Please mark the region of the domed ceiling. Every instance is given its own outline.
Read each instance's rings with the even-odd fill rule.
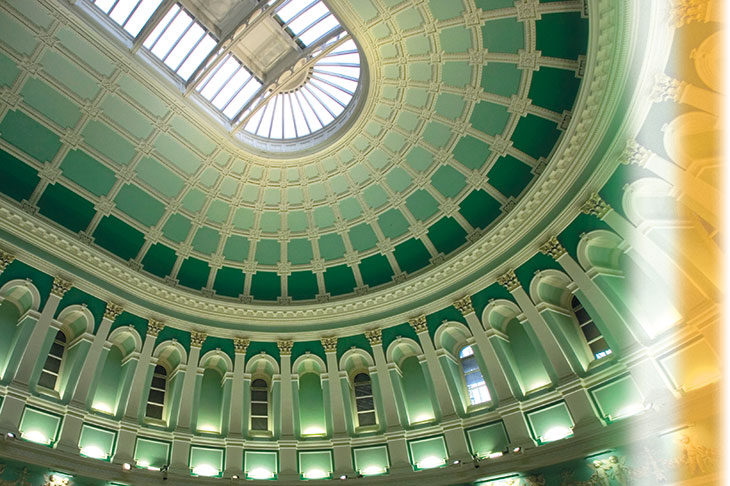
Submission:
[[[401,282],[442,262],[479,239],[502,216],[514,206],[542,172],[567,127],[580,86],[588,40],[588,21],[581,1],[443,0],[348,0],[328,3],[361,48],[366,71],[360,108],[345,127],[317,145],[293,153],[266,152],[246,146],[192,100],[184,98],[171,81],[150,70],[121,44],[107,39],[90,20],[63,14],[46,17],[17,0],[9,2],[17,17],[3,17],[0,27],[0,138],[0,191],[31,213],[77,235],[84,242],[167,284],[220,299],[279,304],[322,301],[356,295]]]

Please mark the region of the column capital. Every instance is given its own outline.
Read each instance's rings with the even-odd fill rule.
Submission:
[[[622,154],[620,160],[623,164],[632,164],[644,167],[649,159],[654,153],[633,139],[628,141],[623,153]]]
[[[0,273],[2,273],[7,267],[9,265],[15,260],[15,256],[12,255],[2,250],[0,250]]]
[[[709,7],[709,0],[677,0],[672,3],[670,14],[670,21],[677,28],[692,23],[707,22],[707,15]]]
[[[462,315],[466,316],[467,314],[474,313],[474,309],[471,298],[468,294],[453,303],[453,305]]]
[[[497,283],[503,286],[510,292],[520,287],[520,284],[513,269],[510,269],[497,277]]]
[[[283,356],[290,356],[291,354],[292,349],[293,345],[293,341],[291,340],[280,340],[276,342],[279,349],[280,354]]]
[[[236,354],[242,354],[246,353],[247,349],[250,344],[250,339],[246,338],[236,337],[234,339],[234,348]]]
[[[566,249],[562,245],[555,236],[551,236],[544,244],[539,247],[539,251],[543,254],[547,255],[551,257],[556,260],[566,253]]]
[[[335,352],[336,352],[337,348],[337,344],[338,338],[336,337],[323,337],[325,338],[321,338],[321,342],[324,348],[326,353]]]
[[[426,315],[420,315],[409,319],[409,323],[411,327],[415,330],[418,335],[423,332],[427,332],[428,328],[427,329]]]
[[[661,73],[655,76],[655,82],[650,94],[651,101],[660,102],[670,101],[678,104],[687,85],[687,83],[671,77],[663,73]]]
[[[162,330],[165,326],[164,323],[153,319],[149,319],[148,324],[147,331],[147,335],[154,337],[157,337]]]
[[[121,305],[111,302],[107,302],[103,318],[113,321],[123,312],[123,308]]]
[[[202,347],[203,343],[205,340],[207,336],[205,333],[196,331],[191,331],[191,347],[195,347],[199,348]]]
[[[604,201],[598,193],[594,192],[590,197],[581,207],[581,211],[586,214],[595,216],[601,219],[612,209],[610,205]]]
[[[382,329],[378,328],[365,331],[365,335],[369,342],[371,346],[374,345],[382,345]]]
[[[54,277],[52,286],[51,293],[56,296],[62,298],[65,294],[71,287],[72,283],[59,277]]]

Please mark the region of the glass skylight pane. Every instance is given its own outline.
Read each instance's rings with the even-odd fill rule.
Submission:
[[[316,73],[314,76],[324,82],[330,83],[340,88],[348,93],[348,94],[352,95],[357,87],[358,83],[335,75],[331,75],[323,73]]]
[[[277,99],[274,100],[274,112],[271,133],[269,138],[274,138],[279,139],[283,138],[283,106],[282,99],[281,95],[277,95]]]
[[[201,38],[205,34],[205,30],[196,23],[189,28],[189,29],[171,52],[164,63],[174,70],[177,70],[187,55],[192,51],[196,44]]]
[[[94,2],[96,6],[106,14],[108,14],[109,11],[114,4],[116,0],[97,0]]]
[[[256,133],[261,121],[263,115],[265,111],[265,108],[262,108],[252,115],[245,127],[245,130],[251,133]]]
[[[309,125],[310,132],[313,132],[322,128],[322,125],[315,115],[315,113],[305,97],[303,96],[304,91],[297,91],[295,94],[299,102],[304,116]]]
[[[164,58],[176,44],[180,38],[191,24],[194,20],[184,11],[180,11],[179,13],[165,31],[152,49],[152,53],[160,59]]]
[[[275,100],[271,100],[263,109],[264,111],[257,133],[258,135],[268,137],[270,136],[271,124],[274,110],[274,106]]]
[[[337,53],[347,51],[357,52],[357,47],[353,40],[349,39],[339,46],[333,52],[333,53]]]
[[[128,20],[124,27],[127,32],[134,37],[136,37],[147,22],[161,4],[162,0],[143,0]]]
[[[202,96],[210,101],[215,97],[218,92],[234,73],[238,69],[240,65],[233,57],[229,57],[212,78],[201,92]]]
[[[238,112],[251,98],[261,87],[261,84],[255,78],[251,78],[239,93],[234,98],[229,105],[224,111],[224,114],[229,118],[234,117]]]
[[[296,138],[296,132],[294,124],[295,122],[289,95],[279,95],[282,99],[283,103],[283,111],[284,129],[283,136],[287,139]]]
[[[315,97],[311,91],[305,87],[305,88],[302,92],[304,96],[309,103],[311,107],[323,125],[329,124],[334,118],[320,101],[323,95],[320,94],[318,97]]]
[[[213,105],[218,109],[222,109],[251,76],[245,69],[241,67],[227,83],[223,87],[217,96],[212,101]]]
[[[330,54],[327,58],[327,62],[340,63],[351,63],[359,65],[360,59],[359,54],[355,53],[341,53],[337,54]]]
[[[338,98],[334,95],[337,91],[336,89],[313,80],[308,85],[312,90],[314,95],[318,97],[321,102],[325,105],[334,116],[336,116],[340,114],[344,108],[337,102]]]
[[[291,0],[282,6],[281,6],[276,13],[283,22],[286,23],[290,20],[296,15],[314,2],[312,2],[305,0]]]
[[[299,36],[300,41],[307,45],[308,45],[319,39],[328,32],[337,27],[339,23],[334,16],[330,15]]]
[[[310,133],[310,131],[307,126],[306,122],[299,99],[297,99],[296,94],[290,94],[289,97],[293,110],[294,122],[297,133],[297,136],[302,136]]]
[[[356,82],[359,78],[360,67],[339,66],[329,65],[323,63],[317,63],[314,68],[314,72],[325,74],[337,75],[346,77]]]
[[[162,34],[165,30],[169,24],[176,16],[180,9],[178,5],[172,7],[146,39],[143,45],[145,48],[150,49]]]
[[[120,25],[123,25],[130,15],[135,6],[139,3],[139,0],[119,0],[116,5],[109,14],[110,18]]]
[[[206,34],[178,70],[178,74],[185,80],[189,78],[198,66],[202,63],[205,58],[212,50],[216,46],[217,42],[210,34]]]
[[[304,12],[295,19],[286,25],[297,35],[320,18],[321,17],[329,13],[329,11],[325,5],[320,2]]]

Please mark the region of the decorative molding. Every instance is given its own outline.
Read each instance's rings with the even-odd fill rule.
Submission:
[[[556,236],[551,236],[549,240],[539,247],[539,251],[543,254],[547,255],[557,260],[559,258],[567,252],[565,248],[558,240]]]
[[[290,356],[291,354],[292,349],[293,345],[293,341],[291,340],[280,340],[276,342],[279,349],[280,354],[283,356]]]
[[[503,286],[510,292],[520,287],[520,283],[516,276],[513,269],[511,269],[497,277],[497,283],[502,286]]]
[[[55,277],[52,285],[51,294],[61,298],[63,298],[66,292],[71,288],[72,284],[71,282],[63,279],[59,277]]]
[[[663,73],[656,75],[654,86],[651,88],[650,98],[656,103],[668,101],[679,103],[687,83],[671,77]]]
[[[632,139],[627,142],[626,147],[620,159],[623,164],[632,164],[644,167],[649,159],[654,153],[633,139]]]
[[[336,352],[337,350],[337,344],[338,338],[336,337],[325,337],[321,339],[321,342],[324,348],[326,353],[332,352]]]
[[[152,337],[157,337],[162,330],[165,326],[165,323],[152,319],[148,321],[147,333],[146,334]]]
[[[465,316],[475,312],[472,302],[471,298],[468,294],[460,299],[454,302],[453,305],[461,314]]]
[[[670,21],[677,29],[690,23],[703,22],[707,22],[708,9],[710,2],[709,0],[673,0],[670,12]]]
[[[365,331],[365,335],[369,342],[371,346],[374,345],[382,345],[382,328],[378,328]]]
[[[123,309],[122,305],[116,304],[112,302],[108,302],[104,314],[104,318],[113,321],[122,313],[124,309]]]
[[[415,331],[418,334],[428,331],[427,323],[425,315],[419,315],[408,320],[410,325]]]
[[[191,331],[190,335],[191,343],[190,342],[191,347],[201,348],[207,336],[207,334],[203,332]]]
[[[236,354],[245,354],[250,344],[250,339],[237,337],[234,340],[234,349]]]
[[[0,250],[0,273],[1,273],[15,260],[15,256],[12,255],[2,250]]]
[[[581,211],[586,214],[595,216],[600,219],[606,216],[612,209],[610,205],[604,201],[598,193],[594,191],[589,198],[581,207]]]

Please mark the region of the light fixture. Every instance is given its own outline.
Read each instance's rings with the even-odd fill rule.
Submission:
[[[6,438],[13,439],[17,438],[16,437],[16,436],[13,432],[9,432],[6,434]]]
[[[347,475],[344,475],[344,474],[340,476],[339,479],[342,480],[346,480],[348,479]]]
[[[108,404],[101,402],[97,402],[92,405],[92,409],[106,414],[113,414],[112,408]]]
[[[127,471],[131,470],[131,464],[127,463],[125,463],[122,465],[122,469],[125,471]]]
[[[328,473],[321,469],[314,469],[307,471],[303,476],[307,479],[323,479],[327,477]]]
[[[415,425],[424,423],[429,422],[434,420],[434,417],[431,415],[424,414],[416,417],[412,423],[412,425]]]
[[[219,432],[218,428],[212,425],[207,424],[199,427],[198,426],[198,431],[202,432],[213,433],[217,433]]]
[[[439,467],[445,464],[445,460],[436,456],[428,456],[417,463],[418,469],[427,469]]]
[[[319,427],[310,427],[306,429],[302,432],[303,437],[304,436],[322,436],[326,435],[326,432],[323,428]]]
[[[48,445],[51,441],[46,435],[41,432],[37,430],[33,430],[22,433],[22,438],[32,442]]]
[[[138,467],[147,468],[151,467],[149,461],[144,460],[138,460],[136,464]]]
[[[252,479],[269,479],[273,477],[273,472],[263,468],[256,468],[247,472],[247,476]]]
[[[199,476],[215,476],[219,474],[219,470],[211,465],[205,464],[195,466],[192,470],[193,474]]]
[[[562,426],[557,426],[548,430],[544,435],[540,437],[540,441],[544,443],[551,442],[563,439],[571,436],[573,432],[571,428]]]
[[[615,415],[611,414],[608,417],[609,419],[614,421],[629,417],[635,415],[639,414],[647,410],[649,407],[639,403],[635,403],[624,407],[618,411]]]
[[[496,452],[492,452],[486,456],[490,459],[495,459],[503,456],[504,454],[503,452],[500,451]]]
[[[107,459],[108,454],[100,448],[93,445],[83,447],[80,451],[81,455],[87,457],[95,459]]]
[[[71,477],[69,476],[57,473],[51,473],[48,478],[47,486],[68,486]]]
[[[233,475],[232,474],[231,479],[235,480],[239,479],[239,476],[237,475]]]
[[[453,460],[452,463],[453,465],[457,465],[461,464],[461,460],[457,459],[455,460]]]
[[[378,466],[372,465],[371,465],[359,471],[362,475],[366,476],[377,475],[385,473],[387,471],[386,468]]]
[[[522,452],[522,448],[519,446],[515,447],[514,447],[512,451],[513,453],[517,454]]]

